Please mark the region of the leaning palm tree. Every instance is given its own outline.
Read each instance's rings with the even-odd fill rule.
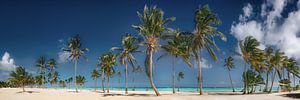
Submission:
[[[91,76],[95,82],[94,86],[95,84],[94,88],[95,86],[95,92],[97,88],[97,80],[100,76],[100,74],[98,70],[96,69],[95,69],[91,72]]]
[[[185,63],[189,65],[190,68],[193,65],[189,62],[190,58],[190,50],[189,45],[190,37],[188,36],[186,36],[179,32],[175,31],[174,37],[173,35],[171,38],[172,39],[168,41],[167,44],[163,45],[162,48],[166,53],[162,55],[158,58],[158,60],[163,57],[167,55],[169,55],[173,56],[172,64],[173,80],[173,95],[175,92],[175,61],[178,57],[182,58]]]
[[[104,54],[99,58],[99,63],[100,61],[99,65],[101,66],[101,71],[102,69],[107,78],[107,79],[106,83],[107,81],[106,87],[107,85],[107,91],[109,94],[109,88],[108,88],[109,86],[108,85],[110,77],[112,77],[112,76],[115,72],[114,68],[113,67],[117,64],[116,62],[116,58],[117,56],[111,52]]]
[[[265,61],[267,65],[266,66],[268,67],[265,68],[266,72],[266,82],[264,90],[264,92],[267,92],[268,90],[268,84],[269,78],[269,74],[272,72],[273,68],[270,61],[273,55],[273,49],[270,47],[269,47],[265,49],[265,56],[266,60]]]
[[[257,51],[259,44],[259,43],[255,38],[251,36],[248,36],[244,39],[246,40],[243,40],[239,41],[239,45],[242,55],[243,60],[244,58],[245,64],[244,69],[244,73],[246,73],[247,69],[247,64],[250,64],[251,63],[251,59],[253,58],[250,58],[254,56],[252,56],[255,52],[256,49]],[[246,75],[244,81],[244,89],[243,93],[246,94],[247,92],[248,87],[246,86],[248,86],[247,82],[249,82],[245,80],[247,80],[247,75],[249,74],[244,74]]]
[[[80,57],[84,56],[85,52],[89,51],[88,50],[87,48],[83,48],[82,45],[79,35],[75,35],[75,36],[69,39],[68,43],[66,48],[63,48],[64,53],[65,52],[69,52],[70,54],[69,58],[75,62],[74,68],[75,66],[74,79],[76,80],[77,69],[77,64]],[[74,80],[75,84],[76,92],[78,92],[77,87],[76,81],[75,82]]]
[[[294,85],[295,88],[295,77],[298,77],[299,79],[299,72],[300,74],[299,70],[299,66],[295,59],[294,58],[290,58],[289,61],[287,68],[287,73],[288,71],[287,75],[289,80],[290,80],[290,75],[294,76],[293,77],[293,81]]]
[[[9,78],[10,83],[11,83],[16,86],[18,87],[22,87],[23,92],[25,92],[24,86],[25,87],[27,85],[32,84],[29,82],[31,82],[33,78],[32,79],[32,75],[27,72],[26,72],[24,67],[19,66],[19,67],[16,68],[16,70],[11,72],[10,74],[11,78]]]
[[[234,63],[234,59],[230,56],[226,59],[225,60],[225,65],[224,65],[228,70],[229,77],[233,91],[234,92],[235,92],[232,80],[230,72],[234,67],[235,66]]]
[[[144,44],[146,47],[146,55],[145,64],[146,70],[145,70],[150,81],[150,83],[153,89],[157,96],[160,96],[160,94],[157,89],[153,81],[152,75],[153,61],[153,52],[157,51],[159,48],[159,39],[162,35],[167,30],[166,26],[168,22],[175,20],[175,18],[174,17],[168,18],[164,18],[164,12],[160,9],[155,6],[149,8],[146,6],[145,5],[144,10],[142,13],[137,12],[140,19],[140,24],[136,26],[134,24],[133,28],[135,28],[140,34],[143,38]]]
[[[128,94],[128,63],[131,64],[132,67],[136,67],[137,65],[137,60],[136,62],[134,55],[133,57],[133,53],[139,52],[138,49],[138,39],[130,34],[125,35],[122,39],[122,47],[114,47],[110,49],[113,51],[118,51],[118,55],[120,60],[120,63],[123,65],[125,65],[125,94]]]
[[[45,78],[45,74],[46,64],[46,60],[44,56],[41,56],[37,59],[36,64],[37,68],[38,66],[38,71],[42,78],[42,85],[44,85],[46,83]]]
[[[282,63],[284,59],[283,60],[284,53],[279,51],[280,50],[277,50],[274,55],[271,59],[270,61],[272,65],[274,68],[273,67],[274,70],[272,78],[271,82],[272,80],[271,86],[268,92],[271,93],[272,91],[273,86],[276,76],[276,71],[278,75],[281,79],[281,76],[279,72],[279,69],[282,69],[280,68],[282,65]]]
[[[180,81],[182,79],[184,79],[184,73],[183,72],[179,72],[178,75],[177,80]],[[179,92],[179,88],[178,86],[178,90]]]
[[[195,16],[195,30],[193,33],[193,38],[190,40],[192,41],[191,46],[192,50],[197,62],[198,66],[198,72],[200,95],[202,95],[202,82],[201,57],[200,53],[202,49],[206,49],[207,51],[213,59],[215,62],[217,59],[217,57],[215,53],[214,49],[218,49],[218,48],[213,39],[214,39],[214,37],[218,36],[222,38],[222,40],[226,40],[224,35],[222,34],[224,33],[219,32],[215,26],[219,25],[220,23],[220,21],[216,14],[210,9],[208,5],[206,5],[201,7],[196,11]]]

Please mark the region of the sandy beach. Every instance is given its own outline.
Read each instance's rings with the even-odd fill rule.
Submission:
[[[104,94],[99,92],[95,92],[90,90],[80,90],[79,93],[75,93],[75,92],[71,90],[61,89],[46,89],[30,88],[26,88],[27,92],[23,93],[22,94],[22,89],[18,88],[1,88],[0,91],[0,96],[1,100],[101,100],[155,100],[208,100],[293,100],[298,98],[287,97],[286,94],[291,94],[300,93],[300,91],[296,91],[288,93],[287,92],[283,93],[261,94],[242,95],[239,93],[206,93],[205,95],[201,96],[200,97],[197,93],[185,92],[180,92],[175,94],[171,94],[171,92],[165,92],[167,91],[161,92],[163,96],[156,97],[153,91],[129,91],[129,95],[124,95],[124,91],[116,91],[112,90],[109,94]]]

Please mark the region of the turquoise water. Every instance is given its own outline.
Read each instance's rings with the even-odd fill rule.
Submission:
[[[205,87],[204,89],[203,87],[203,92],[232,92],[232,88],[230,87]],[[179,91],[184,92],[195,92],[199,91],[198,88],[189,87],[185,87],[183,88],[179,88]],[[152,88],[138,87],[134,89],[136,90],[134,91],[150,91],[154,90]],[[171,91],[174,89],[167,87],[159,87],[158,90],[161,91]],[[114,88],[110,88],[110,90],[124,90],[126,89],[121,87],[118,87]],[[80,88],[78,89],[89,90],[93,90],[96,88],[92,87],[86,87],[84,88]],[[236,93],[237,92],[242,91],[243,88],[236,87],[238,88],[235,88]],[[258,86],[256,89],[256,92],[260,92],[263,88],[260,89]],[[273,91],[277,91],[278,89],[277,87],[273,87]],[[97,90],[101,90],[103,88],[99,87],[98,86]],[[128,88],[129,91],[133,91],[133,88]],[[178,88],[176,88],[176,91],[178,91]],[[67,88],[70,89],[74,89],[72,88]]]

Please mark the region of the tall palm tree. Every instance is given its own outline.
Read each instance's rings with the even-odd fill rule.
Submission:
[[[153,61],[153,52],[157,51],[159,48],[159,39],[162,35],[167,29],[165,26],[166,26],[168,22],[175,20],[175,18],[174,17],[168,18],[164,18],[164,12],[160,9],[155,6],[149,8],[146,6],[145,5],[144,10],[142,13],[137,12],[140,19],[140,24],[136,26],[134,24],[133,26],[140,34],[143,38],[144,42],[144,44],[146,47],[146,55],[145,64],[147,76],[149,77],[150,83],[157,96],[160,96],[160,94],[157,89],[153,81],[152,75]]]
[[[189,45],[190,37],[188,36],[186,36],[179,32],[175,31],[175,35],[167,42],[168,43],[164,45],[163,44],[162,49],[167,52],[166,53],[162,55],[158,58],[158,60],[164,56],[169,55],[173,56],[172,64],[172,68],[173,76],[172,74],[173,78],[172,76],[173,82],[173,95],[175,92],[175,61],[178,57],[182,58],[185,63],[189,65],[190,68],[193,65],[189,62],[190,58],[190,51],[191,51],[189,47],[190,43]]]
[[[100,74],[98,70],[96,69],[95,69],[91,72],[91,76],[95,82],[94,86],[95,84],[94,88],[95,86],[95,92],[97,88],[97,80],[100,76]]]
[[[225,65],[224,65],[228,70],[229,77],[233,91],[234,92],[235,92],[232,80],[230,72],[234,67],[235,66],[234,61],[234,59],[230,56],[226,59],[225,60]]]
[[[280,50],[277,50],[274,55],[271,59],[270,61],[272,65],[274,68],[272,79],[271,87],[270,88],[268,92],[271,93],[272,91],[273,86],[275,79],[276,75],[276,71],[278,75],[281,79],[281,77],[279,70],[282,68],[280,68],[282,65],[282,63],[284,59],[283,60],[284,53],[279,51]]]
[[[76,92],[78,92],[77,87],[76,80],[77,68],[77,64],[80,57],[84,56],[85,52],[89,51],[88,50],[88,48],[83,48],[82,43],[80,42],[82,42],[78,34],[76,35],[75,36],[70,38],[69,40],[66,48],[63,48],[64,53],[65,52],[69,52],[70,54],[69,58],[75,62],[75,67],[74,65],[75,69],[74,76],[75,82],[74,80],[75,84]]]
[[[240,48],[242,55],[243,60],[244,58],[245,64],[244,69],[244,73],[246,73],[247,69],[247,64],[251,63],[251,59],[253,58],[250,58],[254,56],[252,56],[255,52],[256,49],[257,51],[259,44],[259,43],[255,38],[251,36],[248,36],[244,39],[246,40],[241,40],[239,43]],[[248,85],[246,80],[249,80],[247,79],[248,75],[247,77],[248,74],[244,74],[246,75],[244,81],[244,89],[243,93],[246,94],[247,92],[248,87],[247,87]]]
[[[267,92],[268,90],[268,84],[269,78],[269,74],[272,72],[273,68],[270,61],[273,55],[273,49],[270,47],[269,47],[265,49],[265,53],[266,61],[267,66],[265,70],[266,70],[266,82],[264,90],[264,92]]]
[[[182,79],[184,79],[184,73],[183,72],[179,72],[178,75],[177,80],[180,81]],[[178,86],[178,90],[179,92],[179,88]]]
[[[202,49],[206,49],[207,51],[213,59],[215,62],[217,59],[217,57],[214,51],[214,49],[218,49],[218,48],[213,39],[215,38],[213,37],[219,36],[223,39],[221,40],[225,40],[225,36],[214,27],[220,24],[220,21],[216,14],[211,10],[210,9],[208,5],[206,5],[201,7],[196,11],[195,16],[195,30],[193,33],[193,38],[191,39],[192,43],[191,47],[192,47],[194,55],[198,64],[198,72],[200,95],[202,95],[202,78],[201,61],[201,57],[200,53]]]
[[[114,47],[110,49],[113,51],[118,51],[118,55],[120,60],[120,63],[123,65],[125,65],[125,94],[128,94],[128,63],[131,64],[132,67],[136,67],[137,65],[137,61],[136,61],[134,56],[133,55],[134,53],[139,52],[138,49],[138,39],[130,34],[126,34],[128,35],[123,36],[122,41],[122,47]]]
[[[108,82],[109,84],[109,78],[113,76],[112,75],[116,72],[115,71],[113,67],[117,64],[116,62],[116,58],[117,56],[111,52],[108,53],[104,54],[99,58],[100,65],[99,63],[100,67],[101,65],[101,70],[103,70],[105,75],[106,75],[107,79],[107,85],[106,83],[107,87],[107,91],[109,94]]]
[[[16,70],[11,72],[10,74],[11,78],[9,78],[10,83],[11,83],[18,87],[22,87],[23,92],[25,92],[24,86],[25,87],[27,85],[31,84],[32,75],[27,72],[26,71],[24,67],[20,66],[16,68]]]
[[[38,71],[41,76],[42,85],[43,85],[47,82],[45,80],[45,76],[46,62],[46,58],[44,56],[41,56],[37,59],[36,64],[37,68],[38,66]]]

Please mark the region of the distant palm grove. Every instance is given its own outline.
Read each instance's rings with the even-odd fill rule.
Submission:
[[[156,95],[160,97],[160,94],[153,79],[153,60],[158,60],[162,59],[166,56],[172,57],[171,61],[172,65],[172,83],[173,93],[176,93],[176,83],[184,79],[184,73],[180,71],[176,72],[176,66],[175,62],[180,59],[184,61],[187,67],[192,67],[191,61],[194,60],[197,62],[198,71],[197,79],[194,81],[198,83],[199,95],[203,95],[202,64],[203,51],[207,52],[214,61],[219,61],[216,53],[219,49],[214,40],[219,39],[225,42],[226,38],[224,34],[216,29],[221,22],[216,13],[211,10],[208,5],[204,5],[195,10],[194,22],[194,29],[189,31],[182,31],[179,29],[173,29],[166,27],[174,21],[175,21],[175,17],[164,17],[165,13],[160,9],[155,6],[145,6],[143,10],[137,13],[137,14],[141,22],[132,24],[133,29],[136,30],[136,34],[124,34],[120,41],[122,45],[121,46],[113,47],[101,55],[98,59],[97,67],[87,76],[77,75],[77,69],[79,61],[88,59],[84,56],[90,50],[83,45],[79,35],[76,35],[69,38],[66,47],[62,48],[62,51],[70,53],[69,60],[74,63],[74,76],[70,76],[70,78],[64,79],[59,78],[59,73],[56,69],[58,66],[55,59],[49,59],[43,56],[40,56],[35,63],[38,73],[34,76],[26,71],[24,67],[20,66],[15,69],[15,71],[11,72],[8,81],[2,81],[0,84],[1,87],[22,87],[23,91],[27,91],[23,87],[31,87],[46,88],[45,84],[48,84],[52,87],[60,87],[64,88],[74,84],[75,86],[75,91],[78,92],[78,88],[83,86],[86,82],[86,77],[92,77],[95,86],[95,91],[97,91],[98,83],[100,79],[101,89],[102,93],[109,93],[109,82],[111,78],[115,77],[119,78],[124,76],[125,84],[125,94],[128,94],[128,73],[133,73],[133,87],[134,85],[134,78],[136,74],[145,71],[151,85]],[[263,50],[258,48],[260,44],[253,36],[248,36],[243,40],[239,40],[239,51],[234,52],[244,60],[244,66],[235,66],[234,57],[230,56],[225,59],[224,70],[228,72],[228,79],[232,87],[233,92],[242,92],[245,94],[255,93],[257,87],[263,87],[262,92],[272,93],[276,76],[279,80],[280,91],[290,91],[299,89],[299,85],[296,85],[295,79],[299,77],[299,66],[294,58],[290,58],[281,51],[271,47],[267,47]],[[242,91],[236,91],[234,87],[230,72],[236,67],[243,67],[244,71],[241,75],[244,83]],[[145,58],[143,64],[135,59],[135,53],[145,53]],[[114,67],[118,64],[122,65],[125,69],[124,73],[120,71],[116,71]],[[154,54],[158,52],[162,52],[158,59],[154,59]],[[132,67],[132,71],[128,71],[128,67]]]

